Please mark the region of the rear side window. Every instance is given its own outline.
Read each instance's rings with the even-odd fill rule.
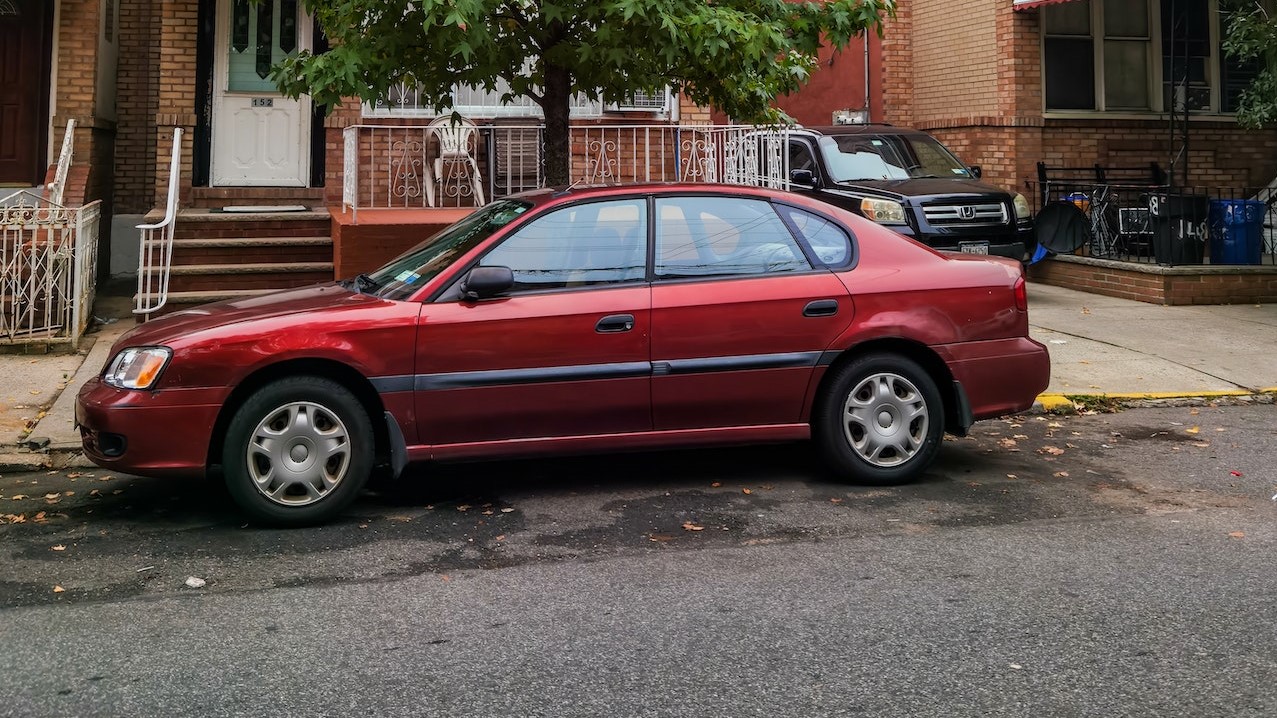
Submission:
[[[852,249],[851,239],[841,227],[829,219],[813,213],[780,204],[777,208],[794,227],[802,238],[806,241],[819,261],[826,266],[833,267],[845,266],[850,262]]]
[[[811,270],[811,266],[790,232],[768,202],[749,198],[682,196],[656,199],[656,275],[663,278],[766,275]]]

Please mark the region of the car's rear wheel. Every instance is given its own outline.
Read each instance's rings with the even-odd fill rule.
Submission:
[[[813,432],[827,464],[842,477],[858,483],[881,485],[899,484],[917,479],[935,457],[943,437],[944,410],[941,397],[933,379],[920,365],[905,356],[877,353],[858,357],[836,368],[813,418]]]
[[[228,490],[245,511],[257,519],[274,525],[297,526],[322,522],[335,516],[352,502],[366,484],[373,464],[374,440],[370,418],[361,403],[346,387],[326,378],[305,376],[280,379],[259,389],[240,407],[229,425],[223,451],[223,469]]]

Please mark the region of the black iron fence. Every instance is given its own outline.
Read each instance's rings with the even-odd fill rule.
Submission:
[[[1047,248],[1058,253],[1075,253],[1116,260],[1167,265],[1211,264],[1216,265],[1277,265],[1277,187],[1171,187],[1157,171],[1147,171],[1141,176],[1088,167],[1082,174],[1048,173],[1040,171],[1039,181],[1033,185],[1032,203],[1039,208],[1039,235]]]

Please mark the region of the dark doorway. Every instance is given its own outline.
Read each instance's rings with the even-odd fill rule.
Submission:
[[[0,183],[36,185],[42,182],[46,171],[50,26],[53,3],[42,0],[0,0]]]

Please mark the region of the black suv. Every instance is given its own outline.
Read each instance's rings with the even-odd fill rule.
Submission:
[[[880,124],[788,129],[789,186],[796,191],[810,192],[826,202],[857,213],[937,249],[982,254],[994,254],[1026,261],[1032,242],[1031,213],[1026,197],[980,183],[980,168],[964,165],[943,144],[924,132]]]

